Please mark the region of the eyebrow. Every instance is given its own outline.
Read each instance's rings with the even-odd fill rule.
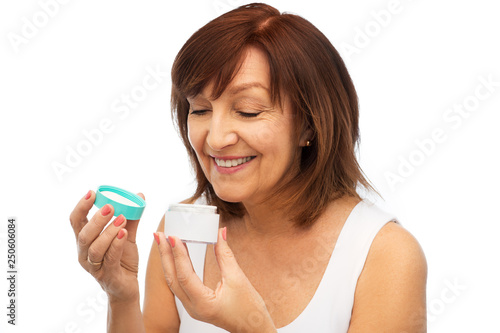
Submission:
[[[269,88],[266,87],[259,82],[251,82],[247,83],[244,83],[234,87],[228,90],[228,93],[232,95],[235,95],[245,90],[247,90],[253,88],[260,88],[266,90],[269,94]]]
[[[260,82],[249,82],[247,83],[243,83],[239,85],[233,87],[227,90],[227,92],[231,95],[236,95],[241,92],[247,90],[254,88],[260,88],[266,90],[270,95],[270,90]],[[204,98],[202,94],[197,94],[199,95],[188,97],[187,96],[188,101],[191,99],[196,99],[200,97]]]

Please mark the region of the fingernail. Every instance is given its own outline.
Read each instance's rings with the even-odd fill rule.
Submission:
[[[115,220],[113,224],[117,227],[121,225],[124,221],[125,219],[123,215],[119,215]]]
[[[224,227],[222,231],[222,236],[224,241],[226,241],[226,227]]]
[[[157,233],[153,233],[155,241],[156,241],[158,245],[160,244],[160,240],[158,234]]]
[[[120,229],[117,236],[118,239],[122,239],[123,238],[125,234],[125,230],[124,229]]]
[[[111,210],[111,206],[107,204],[103,207],[103,208],[101,212],[102,215],[105,216],[109,214]]]
[[[168,240],[172,248],[176,247],[175,246],[175,240],[172,236],[168,236]]]
[[[88,200],[91,196],[92,192],[91,194],[91,190],[90,189],[86,195],[85,194],[85,199]]]

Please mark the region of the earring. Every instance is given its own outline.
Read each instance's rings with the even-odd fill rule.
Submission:
[[[305,144],[305,146],[309,146],[307,147],[311,146],[311,141],[307,140]]]

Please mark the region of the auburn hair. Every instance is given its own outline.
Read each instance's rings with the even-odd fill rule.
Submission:
[[[311,145],[303,148],[298,159],[300,163],[285,182],[276,187],[269,198],[279,198],[276,209],[284,209],[297,226],[304,227],[312,225],[323,212],[329,203],[345,195],[361,198],[356,190],[358,185],[378,193],[365,178],[356,158],[355,150],[359,142],[359,115],[357,94],[343,60],[327,38],[311,23],[298,15],[281,13],[273,7],[260,3],[252,3],[235,9],[214,19],[193,34],[183,46],[176,57],[172,69],[172,92],[171,99],[172,117],[188,153],[197,178],[197,188],[190,200],[194,200],[205,194],[208,204],[217,206],[222,218],[241,217],[247,212],[241,203],[232,203],[220,199],[205,176],[189,141],[187,120],[190,107],[186,97],[198,95],[208,84],[213,83],[212,99],[218,99],[237,73],[248,47],[258,47],[266,54],[270,70],[270,89],[271,99],[275,105],[283,102],[283,96],[287,96],[292,103],[297,136],[305,128],[312,130]]]

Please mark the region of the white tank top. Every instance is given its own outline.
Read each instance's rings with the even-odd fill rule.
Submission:
[[[374,204],[365,199],[359,202],[353,209],[347,219],[340,233],[326,269],[318,287],[310,302],[300,315],[288,325],[278,329],[278,333],[296,333],[300,332],[329,333],[344,333],[348,331],[354,299],[354,295],[359,275],[363,268],[372,242],[376,235],[383,226],[389,222],[399,223],[395,216],[384,211]],[[195,320],[187,313],[179,299],[175,298],[180,320],[180,333],[219,333],[227,331],[211,324]],[[187,243],[188,248],[195,271],[202,281],[203,279],[206,245],[202,244]],[[201,199],[195,203],[204,204]]]

